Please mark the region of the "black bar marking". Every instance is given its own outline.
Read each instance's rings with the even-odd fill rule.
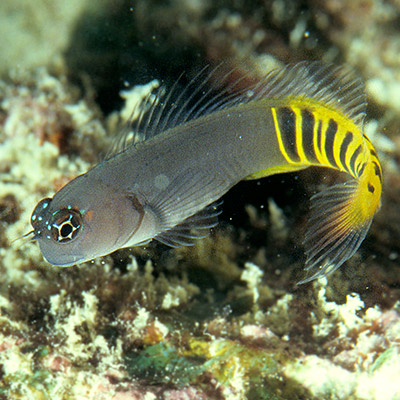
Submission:
[[[277,110],[278,121],[279,123],[279,128],[283,145],[290,159],[294,162],[300,162],[300,158],[297,151],[296,142],[296,116],[294,112],[291,108],[287,107],[282,107]]]
[[[346,156],[348,148],[350,144],[353,139],[353,133],[349,131],[346,134],[344,139],[340,147],[340,161],[343,167],[347,170],[348,168],[348,166],[346,162]]]
[[[353,154],[350,161],[350,169],[355,175],[355,163],[358,156],[361,153],[362,147],[363,146],[359,145]]]
[[[370,140],[366,135],[364,132],[363,137],[366,141],[367,141],[372,144]]]
[[[357,174],[359,178],[360,177],[361,177],[364,171],[367,164],[368,163],[364,162],[359,170]]]
[[[374,149],[370,149],[370,154],[376,158],[378,158],[377,154]]]
[[[315,120],[314,116],[310,110],[306,109],[301,109],[302,122],[302,126],[303,150],[306,157],[309,162],[314,163],[318,163],[318,159],[315,152],[314,143],[314,130]]]
[[[334,167],[338,168],[334,155],[334,142],[338,127],[337,123],[333,119],[329,119],[328,127],[325,133],[326,137],[325,142],[325,152],[330,164]]]
[[[323,121],[319,120],[316,122],[318,123],[317,130],[317,146],[321,154],[322,152],[322,122]]]
[[[382,181],[382,175],[380,167],[377,162],[373,161],[374,166],[375,170],[375,174],[379,177],[381,183]]]

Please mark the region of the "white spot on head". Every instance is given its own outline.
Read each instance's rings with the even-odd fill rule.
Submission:
[[[170,179],[164,174],[160,174],[156,176],[154,180],[155,187],[161,190],[166,189],[170,182]]]

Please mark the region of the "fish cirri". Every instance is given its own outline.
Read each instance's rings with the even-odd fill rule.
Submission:
[[[70,266],[107,254],[121,248],[144,244],[154,239],[171,246],[192,244],[216,224],[218,210],[213,204],[240,180],[256,179],[274,174],[300,170],[312,166],[328,167],[347,173],[350,180],[327,188],[311,198],[309,222],[304,242],[308,275],[302,282],[307,282],[337,268],[354,254],[367,234],[374,215],[380,206],[382,185],[381,165],[372,144],[363,132],[366,103],[362,82],[345,69],[316,62],[312,63],[302,62],[273,71],[255,84],[245,83],[245,79],[233,80],[231,73],[224,76],[225,83],[212,97],[206,88],[216,72],[194,79],[180,93],[176,88],[171,90],[176,96],[166,95],[136,122],[135,130],[141,131],[142,141],[132,144],[124,136],[112,153],[95,167],[71,181],[52,197],[39,202],[32,214],[33,239],[37,240],[44,258],[53,265]]]

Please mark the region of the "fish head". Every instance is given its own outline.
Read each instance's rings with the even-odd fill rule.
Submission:
[[[31,224],[33,228],[33,240],[37,241],[43,256],[50,263],[57,266],[69,266],[81,263],[110,253],[122,247],[126,247],[127,242],[138,232],[137,242],[142,242],[148,237],[143,237],[141,228],[144,217],[145,210],[137,196],[126,195],[100,182],[85,184],[83,175],[70,182],[51,198],[45,198],[38,203],[31,216]]]

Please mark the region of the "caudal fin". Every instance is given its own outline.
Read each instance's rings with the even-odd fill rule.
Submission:
[[[309,273],[307,277],[297,284],[303,284],[332,272],[338,268],[356,252],[368,232],[372,219],[364,217],[359,203],[358,188],[359,182],[354,180],[345,183],[332,186],[315,195],[311,198],[310,217],[304,242],[306,258],[305,270]]]

